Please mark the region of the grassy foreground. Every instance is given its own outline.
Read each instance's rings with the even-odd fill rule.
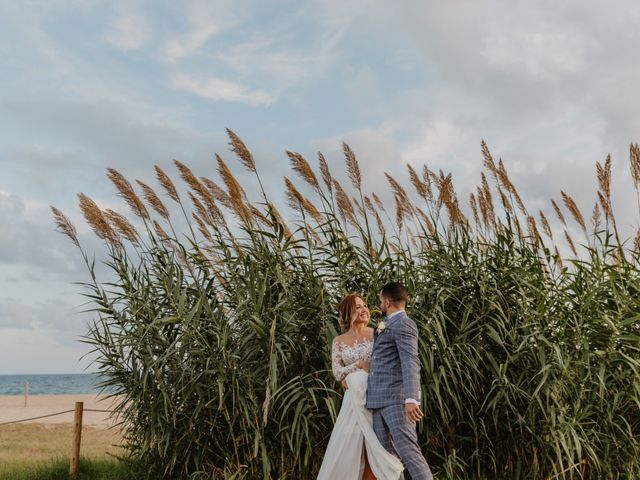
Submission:
[[[6,425],[0,428],[0,480],[49,479],[68,478],[70,452],[73,429],[72,424],[52,424],[31,423],[25,424]],[[121,436],[116,429],[103,429],[83,426],[81,450],[82,459],[81,466],[82,478],[97,479],[112,479],[130,478],[124,475],[130,468],[114,457],[122,455]]]
[[[65,458],[59,458],[28,465],[11,465],[4,467],[0,471],[0,479],[5,480],[69,480],[69,461]],[[126,480],[139,478],[139,474],[134,467],[126,463],[116,459],[102,458],[98,459],[94,458],[90,459],[83,458],[80,462],[78,474],[78,478],[84,480]]]

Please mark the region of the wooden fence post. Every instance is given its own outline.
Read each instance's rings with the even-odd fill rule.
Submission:
[[[83,402],[75,402],[74,431],[70,467],[70,475],[72,480],[76,480],[77,478],[78,465],[79,461],[81,440],[82,420],[83,412]]]

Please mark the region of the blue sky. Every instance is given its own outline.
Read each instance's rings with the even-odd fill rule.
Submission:
[[[138,178],[153,184],[154,163],[172,172],[171,159],[181,159],[201,175],[214,175],[214,151],[229,159],[225,127],[235,130],[251,148],[272,192],[282,191],[282,177],[289,173],[285,150],[299,151],[311,160],[322,149],[335,171],[342,168],[341,141],[347,141],[359,157],[368,190],[385,193],[384,171],[404,177],[407,163],[452,172],[461,199],[477,184],[481,166],[480,141],[485,138],[497,158],[501,156],[529,206],[549,210],[549,198],[558,198],[560,188],[574,196],[585,212],[590,212],[595,198],[594,164],[611,152],[614,162],[614,210],[631,236],[637,226],[638,214],[628,169],[628,145],[639,140],[640,69],[638,65],[640,8],[636,2],[610,2],[380,1],[149,1],[28,0],[0,2],[0,288],[0,373],[79,372],[88,362],[78,360],[86,348],[75,340],[86,331],[81,297],[76,283],[87,276],[71,243],[55,232],[48,205],[60,207],[79,227],[84,247],[99,254],[101,246],[80,219],[76,194],[83,191],[105,206],[127,213],[104,174],[107,167],[115,167],[130,179]]]

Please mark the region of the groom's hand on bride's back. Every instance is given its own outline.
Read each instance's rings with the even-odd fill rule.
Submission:
[[[410,421],[414,423],[418,422],[424,417],[424,413],[420,409],[419,405],[412,403],[406,403],[405,406],[407,416]]]

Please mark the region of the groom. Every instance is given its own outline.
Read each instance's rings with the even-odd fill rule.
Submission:
[[[395,282],[386,284],[379,293],[382,313],[387,316],[374,332],[374,344],[368,379],[366,407],[372,411],[374,431],[384,448],[401,459],[413,480],[430,480],[434,478],[417,442],[416,422],[422,420],[423,414],[420,408],[420,366],[417,347],[418,341],[418,332],[415,322],[408,317],[404,311],[407,299],[407,290],[403,284]]]

